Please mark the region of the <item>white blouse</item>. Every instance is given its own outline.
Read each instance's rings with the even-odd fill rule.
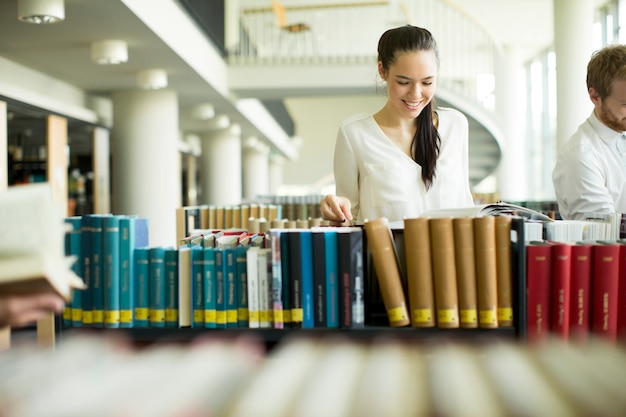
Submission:
[[[438,108],[439,132],[441,139],[440,153],[436,168],[436,174],[431,188],[427,191],[421,178],[421,168],[416,162],[403,152],[387,137],[371,115],[361,113],[346,119],[340,126],[335,147],[334,162],[334,172],[336,184],[336,194],[351,199],[353,219],[359,221],[384,217],[393,222],[414,217],[427,210],[442,208],[465,207],[473,205],[473,200],[469,186],[468,161],[468,123],[466,117],[458,111],[450,108]]]

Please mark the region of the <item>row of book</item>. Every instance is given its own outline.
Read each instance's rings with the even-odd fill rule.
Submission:
[[[609,241],[592,241],[570,242],[544,241],[530,242],[527,246],[527,337],[530,342],[542,341],[549,337],[556,337],[577,342],[585,342],[591,335],[611,341],[626,339],[626,240],[611,240]]]
[[[77,327],[195,327],[218,328],[234,327],[271,328],[300,327],[362,327],[364,323],[365,242],[362,228],[317,227],[304,229],[271,229],[265,234],[250,233],[239,230],[203,230],[183,240],[178,247],[148,247],[146,218],[108,214],[66,218],[74,226],[66,236],[66,251],[80,259],[74,266],[76,274],[83,277],[88,287],[83,291],[75,291],[63,314],[63,325]]]
[[[0,407],[5,417],[144,416],[196,416],[207,415],[225,417],[338,416],[378,417],[449,416],[589,416],[621,417],[626,413],[626,352],[619,347],[596,341],[587,345],[568,345],[554,341],[532,349],[519,344],[502,343],[480,344],[427,344],[386,339],[373,341],[330,338],[293,338],[266,352],[263,345],[249,338],[206,338],[191,345],[170,344],[135,350],[122,340],[83,335],[65,338],[54,351],[13,349],[0,357]]]

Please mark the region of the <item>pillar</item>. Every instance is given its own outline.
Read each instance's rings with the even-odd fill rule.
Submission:
[[[257,199],[257,195],[269,195],[269,147],[260,141],[255,137],[249,137],[244,141],[243,148],[243,164],[242,168],[243,182],[243,198],[250,201]]]
[[[507,46],[502,49],[502,57],[496,61],[496,107],[497,117],[501,122],[501,147],[502,155],[497,171],[497,190],[500,199],[507,201],[519,201],[527,199],[527,177],[526,173],[527,165],[525,145],[525,118],[519,116],[526,113],[526,100],[525,77],[524,66],[515,47]]]
[[[553,0],[554,28],[554,44],[556,56],[557,104],[557,151],[563,145],[589,115],[593,107],[589,98],[586,85],[586,68],[592,52],[592,29],[594,22],[594,0]]]
[[[201,194],[200,203],[205,204],[211,204],[219,206],[240,204],[242,199],[242,161],[241,128],[237,123],[227,127],[203,134],[202,139],[200,162]]]
[[[148,91],[129,91],[113,92],[114,118],[115,123],[112,133],[111,149],[112,155],[112,210],[114,214],[135,214],[149,219],[150,246],[176,245],[176,208],[181,207],[181,171],[179,153],[178,99],[176,92],[168,90]]]
[[[270,195],[278,195],[280,191],[280,188],[283,184],[283,179],[285,159],[284,157],[278,154],[274,153],[270,153],[269,158],[269,191],[268,189]]]

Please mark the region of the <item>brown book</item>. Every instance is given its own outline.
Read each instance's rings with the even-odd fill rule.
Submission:
[[[393,243],[390,227],[387,219],[383,217],[373,220],[366,221],[364,225],[369,248],[376,275],[389,321],[392,327],[400,327],[409,325],[410,321],[403,289],[399,266]]]
[[[486,216],[473,218],[474,226],[474,231],[475,247],[478,302],[479,327],[484,328],[498,328],[497,303],[497,278],[496,255],[495,216]]]
[[[425,218],[404,219],[404,242],[407,273],[407,283],[411,322],[412,327],[436,327],[434,294],[430,243],[429,220]]]
[[[435,299],[435,306],[437,314],[437,326],[441,328],[459,328],[458,298],[454,246],[453,219],[450,217],[444,217],[442,218],[430,218],[429,222]]]
[[[478,328],[478,322],[475,253],[474,242],[473,217],[460,217],[453,219],[453,225],[455,249],[455,256],[460,323],[460,327],[465,328]]]
[[[496,259],[497,277],[497,313],[498,325],[501,327],[509,327],[513,326],[512,265],[511,230],[512,218],[508,216],[495,216]]]

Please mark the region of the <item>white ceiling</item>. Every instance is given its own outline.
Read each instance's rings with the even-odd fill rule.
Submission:
[[[138,70],[157,67],[167,69],[169,78],[169,86],[177,91],[181,108],[186,108],[196,103],[209,101],[214,103],[218,112],[237,113],[229,97],[224,97],[164,42],[131,11],[122,0],[65,0],[66,17],[64,22],[50,25],[34,25],[21,22],[17,19],[17,0],[0,0],[0,56],[71,84],[89,93],[106,96],[113,90],[135,88],[135,75]],[[442,0],[461,8],[476,19],[504,45],[513,45],[529,53],[536,53],[552,43],[552,0]],[[126,64],[115,66],[98,66],[90,62],[90,43],[102,39],[122,39],[128,42],[130,59]],[[234,0],[242,7],[269,6],[269,0]],[[294,4],[303,5],[303,0],[283,0],[286,5]],[[329,0],[306,0],[307,3],[329,3]],[[400,0],[390,0],[391,5]]]

